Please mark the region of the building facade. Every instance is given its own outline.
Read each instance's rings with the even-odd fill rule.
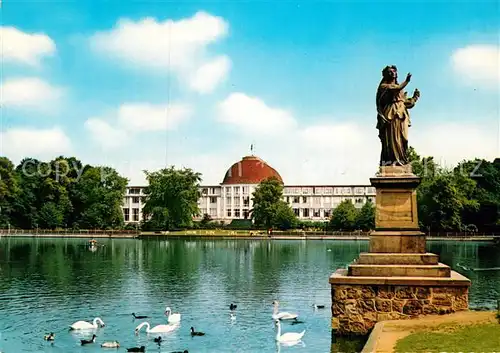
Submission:
[[[250,211],[253,207],[252,194],[259,183],[270,177],[276,177],[279,181],[284,182],[278,172],[261,159],[253,155],[244,157],[240,161],[233,164],[227,171],[221,184],[200,186],[200,197],[198,204],[200,211],[200,218],[207,213],[212,219],[229,223],[234,219],[250,219]],[[284,185],[284,191],[283,195],[284,201],[288,203],[300,220],[325,221],[329,219],[332,210],[345,200],[351,200],[355,207],[360,208],[369,200],[375,203],[375,188],[369,185]],[[145,196],[144,191],[145,186],[128,186],[126,192],[123,208],[125,223],[138,223],[144,219],[142,211]]]

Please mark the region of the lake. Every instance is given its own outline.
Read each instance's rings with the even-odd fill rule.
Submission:
[[[344,267],[358,256],[359,252],[368,250],[368,241],[243,240],[101,239],[96,251],[90,251],[84,239],[0,238],[0,349],[3,353],[36,352],[102,352],[100,345],[103,341],[118,340],[122,351],[129,347],[145,345],[148,352],[167,352],[187,350],[191,353],[220,352],[325,352],[357,350],[362,342],[342,340],[332,343],[330,324],[331,315],[329,275],[337,268]],[[428,249],[440,255],[440,260],[471,279],[470,306],[495,308],[500,289],[500,271],[466,271],[461,266],[472,268],[500,267],[500,248],[489,243],[428,241]],[[276,332],[271,315],[275,298],[280,301],[280,310],[298,313],[303,324],[282,323],[282,332],[307,330],[302,344],[291,347],[277,345],[274,340]],[[152,326],[166,323],[165,311],[166,305],[183,316],[178,330],[164,335],[161,347],[152,341],[155,335],[141,331],[139,335],[134,334],[135,327],[145,320]],[[68,332],[69,325],[80,320],[91,321],[96,317],[101,317],[107,326],[96,330],[96,344],[80,347],[80,338],[90,338],[92,334]],[[231,320],[229,310],[230,303],[237,303],[236,320]],[[190,326],[207,334],[201,337],[190,337]],[[51,331],[55,333],[54,344],[44,341],[43,336]],[[134,320],[131,312],[152,317],[144,320]],[[312,303],[325,305],[326,309],[313,310]]]

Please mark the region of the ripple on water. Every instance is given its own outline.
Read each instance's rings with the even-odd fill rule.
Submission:
[[[100,345],[103,341],[118,340],[123,348],[144,345],[151,351],[168,352],[187,349],[191,352],[216,352],[220,353],[251,352],[330,352],[330,289],[328,278],[333,270],[350,262],[368,247],[366,243],[343,241],[306,242],[300,241],[192,241],[173,240],[165,241],[101,240],[106,246],[91,254],[81,245],[82,240],[26,239],[0,239],[0,268],[2,268],[0,302],[0,349],[6,353],[16,352],[85,353],[102,352]],[[280,311],[297,312],[305,324],[293,325],[283,322],[282,332],[299,332],[305,329],[304,346],[282,347],[276,345],[274,323],[271,317],[275,298],[280,301]],[[500,289],[500,271],[495,273],[469,274],[473,283],[470,294],[471,305],[479,303],[493,304]],[[160,348],[153,341],[154,335],[143,332],[136,336],[133,329],[146,320],[153,326],[167,322],[164,312],[166,305],[182,315],[182,322],[176,331],[163,335],[165,341]],[[431,248],[449,263],[475,264],[482,245],[447,244],[433,244]],[[99,316],[107,326],[96,330],[97,344],[81,347],[79,339],[91,337],[92,332],[68,332],[69,325],[80,320],[91,321]],[[237,303],[236,320],[231,320],[229,314],[229,303]],[[51,331],[57,335],[53,345],[43,340],[43,336]],[[190,326],[207,334],[202,337],[190,337]],[[145,320],[133,320],[131,312],[151,317]],[[327,305],[325,310],[313,310],[312,303]]]

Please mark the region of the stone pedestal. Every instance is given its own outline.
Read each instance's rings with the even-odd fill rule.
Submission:
[[[416,191],[421,179],[412,173],[410,165],[402,167],[392,166],[380,168],[380,172],[370,181],[376,189],[375,231],[370,234],[370,245],[368,253],[363,253],[346,269],[338,269],[330,278],[332,289],[332,328],[338,334],[367,334],[378,321],[398,319],[406,319],[427,314],[443,314],[468,309],[468,292],[470,281],[444,264],[440,263],[437,255],[426,252],[426,243],[425,234],[419,231],[418,223]]]

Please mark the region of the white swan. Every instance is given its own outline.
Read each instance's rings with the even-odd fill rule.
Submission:
[[[165,325],[159,325],[155,326],[152,328],[150,328],[150,324],[147,322],[143,322],[135,328],[135,333],[138,334],[138,333],[142,327],[146,326],[146,332],[149,333],[166,333],[170,332],[174,330],[179,326],[177,325],[169,325],[171,324]]]
[[[177,323],[181,321],[181,314],[179,313],[173,313],[172,315],[170,307],[166,307],[165,311],[165,315],[166,315],[168,319],[166,320],[170,323]]]
[[[99,327],[97,323],[99,322],[100,326],[100,327],[104,327],[105,325],[103,321],[99,318],[98,317],[93,320],[93,323],[88,322],[84,321],[78,321],[70,325],[70,329],[75,330],[98,329],[97,328]]]
[[[275,320],[285,320],[296,319],[298,316],[299,315],[287,312],[278,312],[279,303],[276,299],[274,302],[273,300],[273,305],[274,305],[272,318]]]
[[[277,331],[276,338],[277,341],[286,343],[289,342],[296,342],[301,340],[305,333],[305,330],[299,333],[292,332],[288,332],[281,335],[281,329],[280,320],[275,320],[275,323],[277,327]]]

